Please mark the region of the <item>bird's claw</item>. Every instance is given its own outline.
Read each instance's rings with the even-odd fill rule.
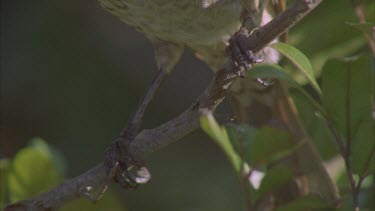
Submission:
[[[247,42],[247,37],[248,37],[250,33],[246,30],[242,29],[239,31],[229,39],[229,45],[226,50],[231,60],[234,64],[234,65],[240,69],[239,73],[241,77],[244,77],[244,73],[246,69],[247,70],[251,68],[252,64],[259,63],[263,62],[265,58],[263,52],[259,53],[253,53],[253,52]]]

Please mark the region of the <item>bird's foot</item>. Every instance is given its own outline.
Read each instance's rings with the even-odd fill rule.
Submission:
[[[128,150],[128,141],[123,138],[119,138],[113,142],[106,152],[104,162],[106,166],[108,178],[113,179],[115,182],[120,184],[123,188],[128,189],[136,189],[139,185],[147,183],[151,179],[151,175],[145,164],[137,161],[135,161]]]
[[[229,39],[229,45],[226,50],[231,60],[236,67],[240,70],[239,73],[241,77],[244,77],[245,71],[251,68],[252,64],[259,63],[263,62],[265,58],[263,52],[257,53],[255,53],[251,50],[251,46],[248,45],[247,39],[250,34],[252,33],[247,30],[243,26],[238,32]]]

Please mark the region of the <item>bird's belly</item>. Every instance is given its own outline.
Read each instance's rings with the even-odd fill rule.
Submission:
[[[129,25],[135,28],[149,37],[189,45],[204,45],[216,43],[222,39],[226,35],[230,35],[238,29],[239,23],[239,16],[241,8],[238,0],[99,0],[103,7]]]

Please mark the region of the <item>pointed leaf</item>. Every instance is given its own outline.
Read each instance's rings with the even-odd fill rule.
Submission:
[[[286,81],[287,82],[292,86],[297,87],[299,86],[299,84],[285,72],[283,68],[278,65],[272,64],[258,64],[260,65],[255,65],[248,74],[248,77],[253,79],[254,78],[274,78]]]
[[[44,152],[39,149],[32,147],[27,147],[20,150],[16,155],[12,162],[11,170],[8,176],[10,198],[11,202],[32,197],[50,188],[55,185],[63,179],[54,165],[53,160],[49,152]]]
[[[370,155],[371,151],[368,149],[373,147],[375,143],[373,136],[374,130],[372,117],[372,113],[374,90],[374,76],[371,67],[371,59],[367,56],[363,56],[357,59],[355,58],[344,60],[333,60],[328,62],[323,69],[323,105],[329,118],[341,137],[343,137],[345,144],[349,144],[353,152],[351,158],[354,173],[360,173],[364,171],[363,167],[365,167],[364,163]]]
[[[352,153],[350,159],[351,165],[353,169],[353,172],[359,173],[361,176],[365,176],[371,172],[367,171],[372,167],[375,168],[375,125],[373,119],[368,119],[360,124],[359,128],[354,138],[352,148]]]
[[[277,50],[290,60],[305,76],[308,80],[309,82],[319,95],[320,93],[321,95],[321,91],[319,86],[315,78],[313,69],[311,64],[309,60],[304,54],[294,47],[290,45],[283,43],[275,43],[270,46],[271,47]]]
[[[320,112],[324,112],[324,110],[315,99],[312,98],[310,94],[305,91],[289,74],[286,70],[278,65],[270,64],[260,64],[255,66],[254,66],[251,71],[248,75],[248,77],[252,79],[261,78],[274,78],[279,79],[285,81],[294,88],[295,88],[297,93],[298,91],[300,96],[304,98],[305,101],[313,106],[315,110],[316,110]]]
[[[41,151],[43,153],[50,154],[48,155],[52,158],[53,164],[56,168],[61,176],[65,175],[66,173],[67,166],[65,158],[61,151],[60,151],[53,146],[48,144],[45,140],[39,137],[32,138],[29,145],[34,148]]]
[[[298,89],[291,89],[290,93],[298,110],[298,113],[302,120],[307,131],[314,142],[320,153],[324,159],[328,159],[334,157],[338,153],[334,138],[330,130],[329,130],[327,122],[322,113],[323,109],[316,101],[309,96],[302,92]]]
[[[236,152],[233,147],[226,131],[224,127],[219,126],[212,114],[213,113],[209,113],[209,114],[202,116],[200,120],[201,126],[201,127],[221,148],[227,156],[232,164],[236,171],[239,172],[241,167],[241,163],[242,163],[240,158]]]

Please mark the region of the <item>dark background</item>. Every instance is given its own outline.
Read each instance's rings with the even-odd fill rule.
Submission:
[[[11,158],[34,137],[41,137],[61,151],[65,157],[67,165],[67,177],[73,177],[92,167],[102,159],[104,150],[120,132],[156,72],[156,68],[150,43],[140,34],[134,31],[103,10],[95,0],[67,0],[63,1],[51,0],[28,1],[24,0],[3,0],[1,7],[1,61],[0,156]],[[201,131],[197,131],[185,138],[153,154],[148,160],[153,177],[151,183],[133,192],[125,191],[114,186],[110,189],[118,192],[117,196],[128,210],[206,210],[239,210],[241,206],[241,198],[236,177],[224,155],[216,145]],[[331,0],[323,3],[290,32],[290,42],[307,55],[318,75],[326,59],[345,56],[366,47],[365,41],[359,32],[345,24],[346,21],[356,22],[349,1]],[[187,51],[173,73],[164,83],[157,97],[145,117],[144,127],[152,128],[179,114],[201,93],[213,74],[205,64],[195,58]],[[370,22],[374,21],[373,2],[368,9]],[[304,80],[300,73],[296,73],[296,79],[300,81]],[[317,143],[319,149],[324,149],[327,145]]]
[[[104,150],[120,132],[156,72],[151,45],[145,38],[103,10],[95,0],[38,1],[2,0],[1,56],[1,137],[0,152],[2,157],[11,157],[33,137],[41,137],[59,149],[65,156],[68,167],[67,176],[71,177],[79,174],[93,166],[103,158]],[[239,191],[235,175],[220,149],[201,132],[197,131],[180,141],[154,154],[148,159],[152,175],[152,182],[136,191],[131,192],[120,190],[118,196],[129,210],[209,210],[235,210],[241,206]],[[189,106],[204,89],[213,74],[206,65],[195,58],[187,51],[175,71],[165,82],[145,118],[144,126],[150,128],[158,125],[177,115]]]

